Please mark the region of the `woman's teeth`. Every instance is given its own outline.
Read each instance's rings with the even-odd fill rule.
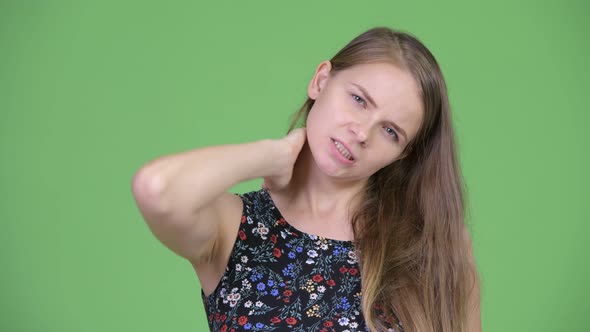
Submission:
[[[352,156],[348,150],[339,142],[334,140],[334,143],[338,151],[346,158],[350,160],[353,160]]]

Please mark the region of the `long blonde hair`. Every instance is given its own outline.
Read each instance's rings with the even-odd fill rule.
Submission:
[[[332,74],[358,64],[377,63],[389,63],[409,72],[419,84],[424,110],[424,119],[414,139],[410,141],[402,153],[403,157],[372,175],[363,193],[362,203],[352,218],[356,248],[361,268],[363,296],[362,308],[368,327],[373,331],[384,329],[384,323],[376,314],[374,307],[382,307],[387,317],[398,317],[406,332],[450,332],[465,331],[468,293],[478,277],[469,262],[468,248],[469,244],[464,213],[464,184],[458,161],[450,109],[445,81],[439,65],[431,53],[415,36],[386,27],[376,27],[361,34],[352,40],[331,59]],[[289,131],[296,127],[301,120],[305,122],[315,100],[308,98],[293,118]]]

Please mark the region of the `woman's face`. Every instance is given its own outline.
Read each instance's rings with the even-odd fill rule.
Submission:
[[[324,174],[347,180],[364,180],[382,168],[397,160],[408,143],[416,134],[421,123],[423,115],[422,102],[417,83],[411,75],[391,64],[382,63],[357,65],[330,76],[331,65],[329,61],[324,61],[318,67],[315,74],[308,87],[308,96],[315,101],[307,119],[307,140],[316,164]]]

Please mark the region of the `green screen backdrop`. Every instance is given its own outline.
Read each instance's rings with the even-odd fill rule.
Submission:
[[[590,324],[590,273],[587,240],[589,236],[588,119],[590,5],[585,1],[497,1],[478,4],[471,1],[157,1],[5,1],[0,1],[0,266],[0,331],[86,332],[111,331],[205,331],[207,327],[197,279],[189,263],[169,251],[153,236],[141,218],[131,193],[131,178],[143,163],[160,156],[205,146],[281,137],[287,129],[288,117],[305,101],[307,85],[318,63],[329,58],[355,36],[373,26],[384,25],[407,31],[421,39],[437,57],[447,80],[463,170],[466,180],[474,251],[482,280],[482,318],[484,331],[588,331]],[[239,193],[259,188],[261,180],[252,180],[231,189]]]

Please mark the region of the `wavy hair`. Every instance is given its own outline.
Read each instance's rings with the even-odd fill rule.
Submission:
[[[425,113],[417,134],[408,144],[402,153],[402,158],[381,169],[370,177],[364,190],[362,202],[353,215],[354,242],[361,269],[362,283],[362,309],[367,324],[371,331],[384,330],[386,324],[374,308],[383,308],[386,318],[398,317],[406,332],[454,332],[466,330],[468,294],[476,282],[477,274],[469,256],[470,241],[465,221],[465,190],[458,160],[446,85],[441,69],[431,52],[413,35],[386,27],[376,27],[361,34],[352,40],[330,60],[333,74],[359,64],[378,63],[389,63],[409,72],[418,83]],[[308,98],[292,118],[289,132],[302,120],[304,124],[315,100]]]

